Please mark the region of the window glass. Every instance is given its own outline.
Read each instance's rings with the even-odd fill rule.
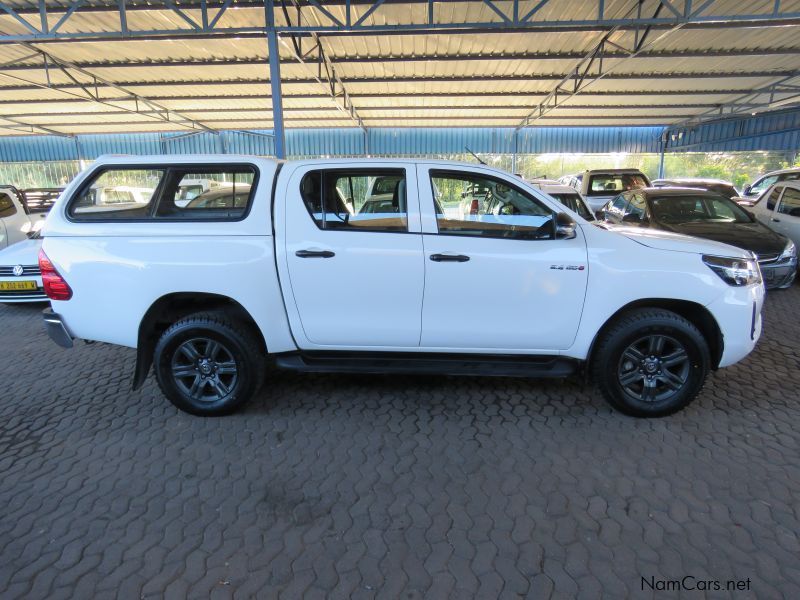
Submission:
[[[595,219],[582,200],[580,196],[576,193],[553,193],[548,195],[550,195],[562,204],[578,214],[585,219],[591,221]]]
[[[786,187],[779,206],[778,212],[791,216],[800,217],[800,190],[790,187]]]
[[[766,208],[773,211],[784,187],[780,186],[775,186],[772,190],[767,197],[766,202]],[[760,198],[757,203],[762,200]]]
[[[638,174],[599,174],[591,176],[588,195],[593,196],[611,195],[637,188],[642,188],[647,186],[647,182],[644,177]]]
[[[611,219],[617,221],[621,221],[623,216],[624,209],[628,202],[628,198],[622,194],[618,194],[612,201],[608,202],[602,210],[606,219]]]
[[[502,180],[465,173],[431,172],[431,180],[435,203],[442,211],[437,210],[437,223],[440,234],[521,239],[550,239],[554,237],[553,214],[552,210]]]
[[[624,221],[633,223],[640,222],[645,219],[646,211],[646,203],[643,197],[638,194],[634,194],[631,198],[630,202],[625,210],[623,217]]]
[[[654,217],[663,223],[670,223],[674,224],[692,222],[725,222],[748,223],[752,222],[747,213],[734,202],[721,196],[696,196],[668,196],[652,199],[651,204]]]
[[[402,170],[382,169],[371,170],[339,170],[311,171],[306,174],[301,182],[301,196],[308,210],[318,227],[328,229],[397,232],[408,231],[408,215],[405,174]]]
[[[70,216],[83,219],[120,220],[132,220],[145,218],[149,215],[154,194],[164,175],[164,170],[138,169],[112,169],[101,172],[73,199],[68,210]]]
[[[16,208],[11,198],[6,194],[0,192],[0,218],[8,217],[17,213]]]
[[[160,218],[193,220],[200,219],[221,220],[242,218],[246,213],[252,196],[255,173],[253,167],[234,165],[210,169],[202,170],[195,167],[171,169],[156,214]]]
[[[769,176],[771,177],[766,177],[759,180],[752,186],[749,193],[752,195],[755,194],[759,194],[778,181],[778,176]]]

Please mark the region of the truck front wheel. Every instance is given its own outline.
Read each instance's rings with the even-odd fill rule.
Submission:
[[[177,408],[192,414],[202,416],[216,416],[230,413],[253,396],[261,386],[266,368],[264,351],[255,335],[245,326],[229,318],[223,312],[205,312],[188,316],[170,326],[161,336],[154,351],[154,364],[158,383],[163,393]]]
[[[657,417],[672,414],[689,404],[701,391],[710,367],[710,354],[708,345],[701,332],[688,320],[668,310],[643,308],[630,311],[618,319],[602,333],[598,340],[592,367],[593,378],[605,398],[614,408],[628,415],[639,417]]]

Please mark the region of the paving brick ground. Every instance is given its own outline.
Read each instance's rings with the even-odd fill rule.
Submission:
[[[469,598],[547,598],[652,597],[641,578],[750,579],[750,591],[733,594],[735,598],[800,598],[800,397],[800,287],[770,294],[766,305],[766,332],[755,353],[740,365],[713,374],[700,400],[679,414],[662,420],[634,420],[611,411],[594,391],[578,382],[418,377],[278,376],[246,411],[227,418],[205,420],[180,413],[163,400],[152,380],[138,393],[128,391],[134,352],[98,344],[62,351],[45,338],[37,306],[0,307],[0,598],[15,598]]]

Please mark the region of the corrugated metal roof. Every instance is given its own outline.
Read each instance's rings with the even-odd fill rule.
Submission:
[[[36,42],[56,59],[82,65],[85,72],[70,74],[100,99],[93,102],[75,81],[57,68],[44,69],[42,58],[23,45],[3,43],[0,70],[0,135],[19,134],[19,122],[72,134],[186,131],[179,123],[129,112],[143,109],[117,90],[93,83],[92,75],[99,76],[213,129],[267,129],[272,128],[267,43],[258,31],[252,35],[191,38],[191,27],[164,3],[131,3],[136,9],[127,13],[129,31],[172,28],[187,32],[172,39]],[[389,128],[397,126],[500,127],[518,125],[607,33],[589,28],[575,31],[515,31],[396,33],[321,36],[323,45],[366,127]],[[605,58],[602,65],[612,73],[571,98],[536,124],[548,126],[671,125],[737,100],[753,90],[766,87],[788,73],[800,73],[800,24],[764,27],[732,27],[716,25],[704,29],[685,27],[662,36],[663,28],[651,33],[652,46],[632,58]],[[287,35],[280,46],[286,126],[290,128],[352,127],[355,121],[340,110],[342,91],[333,100],[326,86],[316,81],[317,62],[298,63]],[[60,28],[62,32],[118,30],[120,16],[113,0],[85,0]],[[478,21],[503,22],[490,4],[508,13],[511,2],[449,1],[433,2],[434,20],[456,24]],[[536,21],[589,21],[597,17],[597,3],[578,0],[549,1],[525,0],[519,8],[525,12],[539,6]],[[383,3],[364,20],[370,24],[426,24],[428,3],[395,1]],[[242,0],[223,13],[218,27],[245,29],[264,27],[263,4]],[[766,14],[775,9],[773,0],[741,0],[694,7],[707,13]],[[638,0],[604,0],[604,17],[619,18],[636,13]],[[609,40],[628,49],[643,32],[622,29],[613,31]],[[0,11],[0,32],[24,33],[27,29],[12,16]],[[6,0],[5,4],[27,10],[26,17],[36,24],[38,3],[32,0]],[[309,3],[302,3],[302,21],[330,21]],[[346,2],[324,3],[333,16],[344,19]],[[800,0],[781,0],[780,11],[800,10]],[[370,5],[354,2],[352,20],[366,14]],[[200,11],[184,2],[183,13],[199,21]],[[78,6],[67,0],[46,0],[46,6]],[[643,13],[652,12],[659,3],[649,0],[640,6]],[[51,14],[52,27],[59,15]],[[304,51],[312,46],[306,38]]]

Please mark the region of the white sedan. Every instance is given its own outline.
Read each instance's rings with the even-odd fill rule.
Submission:
[[[18,242],[0,251],[0,303],[41,302],[48,302],[47,298],[43,288],[42,279],[38,263],[38,256],[42,243],[41,237],[36,237]]]

